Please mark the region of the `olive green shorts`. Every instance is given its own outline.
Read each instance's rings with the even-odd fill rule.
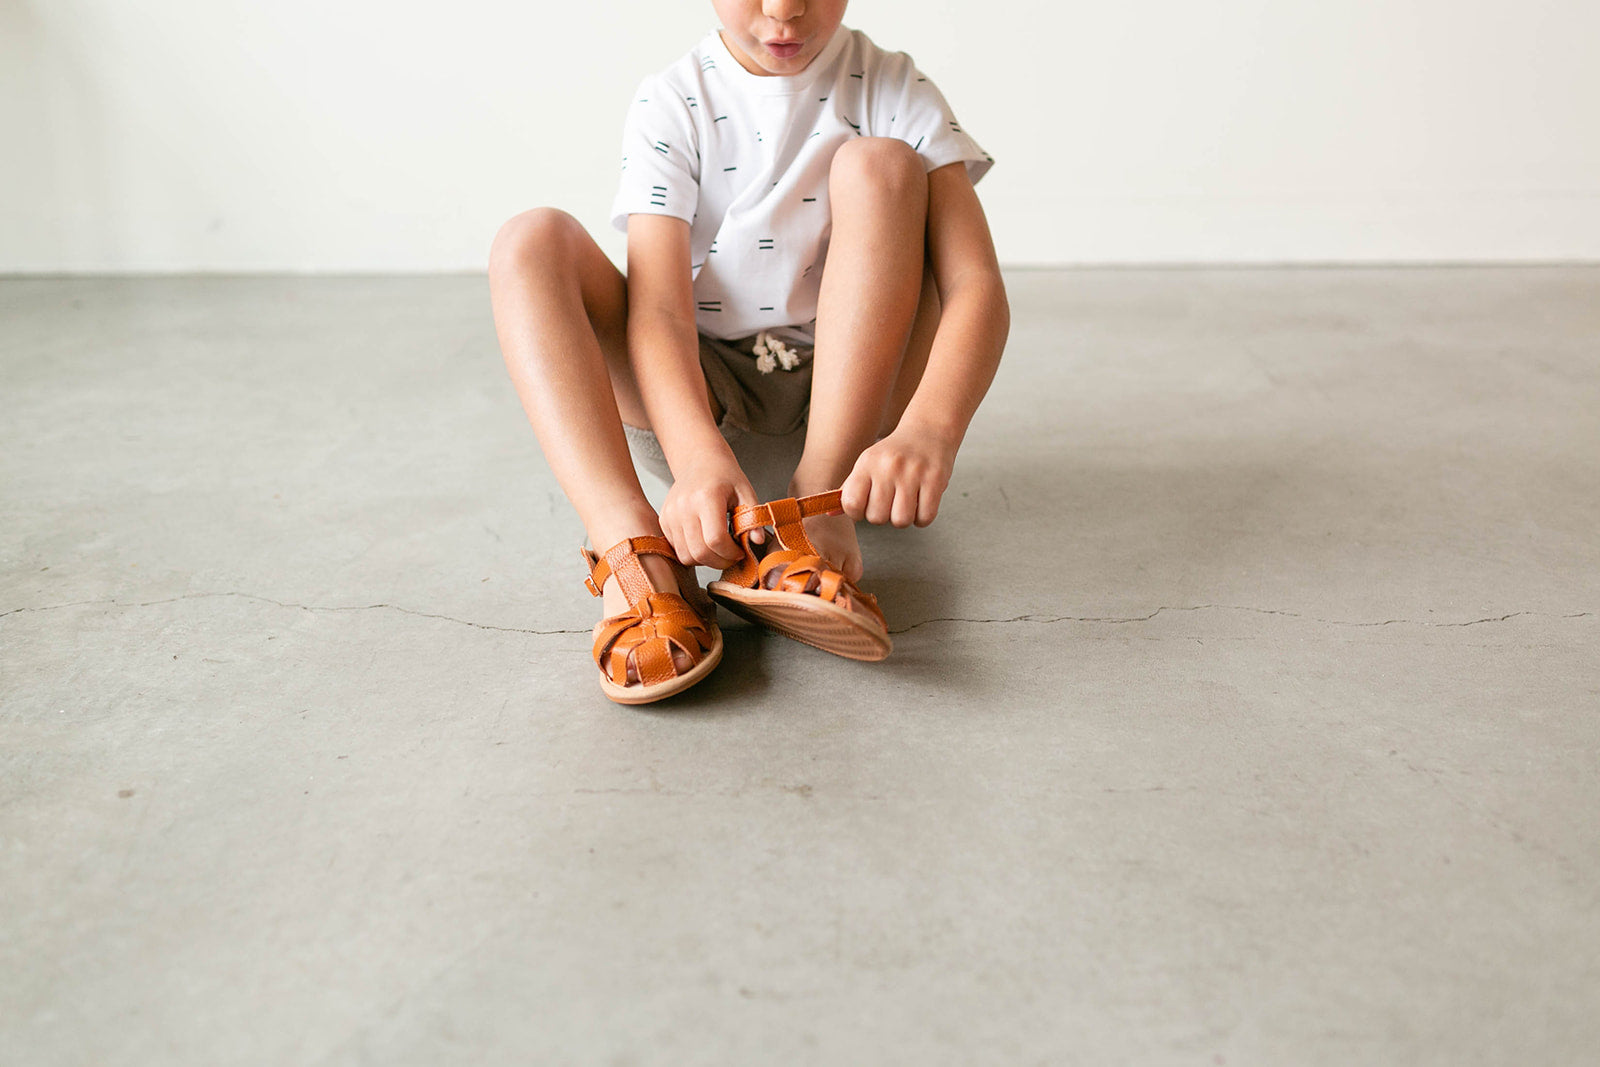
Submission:
[[[760,334],[730,341],[700,335],[699,360],[710,391],[724,410],[718,428],[763,497],[770,495],[761,483],[777,484],[781,496],[803,446],[812,380],[812,348],[796,345],[787,346],[800,357],[790,370],[772,364],[774,360],[759,360],[754,351]],[[674,480],[656,435],[650,430],[624,425],[635,466],[669,485]],[[764,373],[762,364],[772,367]]]

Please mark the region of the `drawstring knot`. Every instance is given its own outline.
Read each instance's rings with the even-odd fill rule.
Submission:
[[[767,331],[761,331],[758,335],[753,351],[756,357],[756,368],[763,374],[771,373],[780,366],[785,371],[792,371],[799,363],[801,358],[798,352],[790,347]]]

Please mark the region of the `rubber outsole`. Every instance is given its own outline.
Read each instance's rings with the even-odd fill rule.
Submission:
[[[842,657],[865,662],[876,662],[885,658],[892,652],[892,642],[887,632],[861,614],[811,595],[773,590],[750,589],[723,581],[713,581],[706,587],[713,599],[742,617],[771,629],[779,634]]]

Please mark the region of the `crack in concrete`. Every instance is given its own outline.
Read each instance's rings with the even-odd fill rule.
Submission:
[[[1066,622],[1117,624],[1147,622],[1166,612],[1190,612],[1206,610],[1224,610],[1283,616],[1307,620],[1326,625],[1359,628],[1371,628],[1402,624],[1441,628],[1455,628],[1502,622],[1522,616],[1536,616],[1560,619],[1587,618],[1595,613],[1585,612],[1560,615],[1527,611],[1512,612],[1501,616],[1455,622],[1436,622],[1406,619],[1390,619],[1370,622],[1328,619],[1278,609],[1263,609],[1245,606],[1208,604],[1192,606],[1162,606],[1147,615],[1119,617],[1026,614],[1003,618],[942,617],[923,620],[905,627],[890,630],[890,634],[902,634],[935,623],[1025,623],[1052,624]]]
[[[478,623],[442,614],[424,612],[388,603],[342,606],[319,606],[285,602],[259,595],[241,592],[213,592],[189,594],[159,600],[126,603],[115,600],[90,600],[27,608],[18,608],[0,613],[0,618],[19,613],[50,611],[79,606],[109,606],[121,608],[138,608],[156,606],[190,600],[218,598],[239,598],[271,604],[284,608],[313,612],[346,612],[388,610],[424,618],[436,619],[483,630],[539,635],[591,634],[589,629],[569,629],[541,630],[507,627]]]
[[[1066,622],[1095,623],[1115,625],[1147,622],[1166,612],[1192,612],[1210,610],[1236,611],[1303,619],[1325,625],[1355,628],[1376,628],[1399,624],[1441,628],[1459,628],[1504,622],[1523,616],[1559,619],[1576,619],[1594,616],[1593,612],[1558,614],[1527,611],[1517,611],[1494,617],[1452,622],[1399,619],[1360,621],[1329,619],[1278,609],[1265,609],[1246,606],[1205,604],[1192,606],[1162,606],[1147,614],[1135,616],[1077,616],[1030,613],[1008,617],[985,618],[965,617],[935,617],[890,630],[890,634],[899,635],[936,623],[991,624],[1031,623],[1048,625]],[[474,622],[445,614],[425,612],[388,603],[342,606],[320,606],[286,602],[255,594],[240,592],[213,592],[188,594],[159,600],[125,603],[114,599],[77,601],[54,605],[16,608],[0,613],[0,619],[15,614],[51,611],[80,606],[107,606],[121,608],[150,607],[190,600],[218,598],[248,599],[285,608],[313,612],[344,612],[388,610],[423,618],[435,619],[484,630],[544,636],[590,634],[590,629],[565,629],[543,630],[499,626]]]

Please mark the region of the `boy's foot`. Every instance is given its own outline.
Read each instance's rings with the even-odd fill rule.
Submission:
[[[853,523],[847,517],[827,514],[840,508],[838,491],[782,500],[735,509],[732,529],[748,552],[745,559],[707,587],[711,595],[730,610],[792,638],[847,658],[868,661],[882,660],[893,649],[884,618],[874,599],[855,586],[852,575],[859,576],[863,568]],[[777,542],[757,557],[750,544],[754,530],[768,526],[777,533]]]
[[[662,557],[651,555],[640,555],[639,560],[656,591],[682,594],[670,563]],[[628,613],[630,606],[617,578],[612,576],[607,578],[603,588],[603,619]],[[671,649],[673,664],[679,675],[686,674],[694,665],[694,660],[675,643]],[[637,684],[640,678],[634,655],[630,654],[627,663],[627,681],[629,685]]]
[[[720,660],[724,646],[709,598],[695,582],[693,571],[678,564],[672,546],[660,535],[642,535],[621,540],[600,555],[585,548],[582,553],[590,571],[586,584],[593,595],[604,597],[605,615],[595,628],[593,654],[602,690],[612,701],[625,704],[649,703],[682,691],[704,678]]]
[[[819,555],[842,573],[847,581],[857,584],[863,575],[864,565],[854,520],[846,515],[818,515],[805,518],[802,523],[807,536]]]

